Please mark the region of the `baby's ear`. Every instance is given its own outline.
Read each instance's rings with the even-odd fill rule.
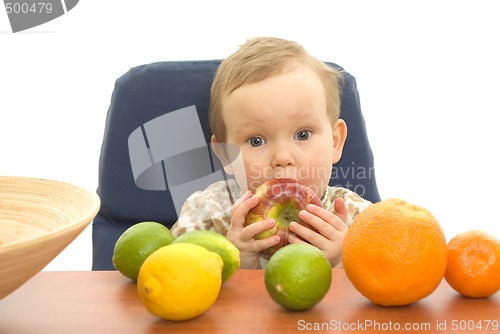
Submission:
[[[231,159],[231,152],[229,152],[228,148],[229,148],[227,144],[219,142],[217,138],[213,135],[212,134],[211,141],[211,145],[212,149],[220,161],[223,167],[225,172],[230,175],[234,175],[233,168],[232,170],[231,163],[233,159]]]
[[[344,145],[347,137],[347,125],[344,120],[338,119],[333,126],[333,153],[333,164],[337,163],[341,159]]]

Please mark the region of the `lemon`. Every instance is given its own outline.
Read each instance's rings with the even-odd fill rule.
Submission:
[[[311,308],[322,300],[330,288],[332,272],[330,264],[325,255],[317,248],[309,244],[290,244],[276,251],[270,259],[266,267],[265,276],[265,285],[269,294],[274,301],[286,309],[291,310],[306,310]]]
[[[166,320],[179,321],[192,319],[207,311],[215,302],[218,297],[221,287],[221,277],[223,262],[221,258],[217,253],[209,251],[204,247],[190,243],[176,243],[158,249],[145,260],[140,270],[137,283],[138,293],[141,301],[151,313]]]
[[[137,280],[139,270],[145,259],[152,253],[159,248],[170,244],[175,238],[167,227],[157,222],[140,222],[127,229],[118,239],[115,244],[112,260],[114,267],[125,276],[133,280]]]
[[[182,242],[187,242],[196,244],[202,246],[211,251],[218,253],[221,257],[224,263],[222,274],[222,283],[225,283],[240,267],[240,254],[238,249],[223,235],[213,231],[203,230],[196,230],[194,231],[189,231],[177,237],[173,243]]]

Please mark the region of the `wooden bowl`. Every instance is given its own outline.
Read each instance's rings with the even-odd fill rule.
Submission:
[[[100,201],[97,195],[70,184],[56,181],[21,177],[6,177],[0,176],[0,299],[11,293],[40,271],[77,237],[88,225],[99,211]]]

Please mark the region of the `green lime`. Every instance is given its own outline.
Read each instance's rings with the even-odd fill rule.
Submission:
[[[156,222],[142,222],[134,225],[129,228],[120,236],[115,244],[112,260],[114,267],[125,276],[133,280],[137,280],[140,267],[146,258],[152,253],[158,249],[171,243],[174,239],[174,237],[169,229],[165,226]]]
[[[184,242],[197,244],[204,247],[210,251],[218,253],[223,260],[224,264],[222,274],[222,283],[225,283],[240,267],[240,254],[238,249],[223,235],[213,231],[203,230],[196,230],[194,231],[189,231],[179,236],[175,239],[174,243]]]
[[[332,273],[330,263],[324,254],[317,248],[309,244],[289,244],[276,252],[270,259],[266,267],[265,274],[265,285],[269,294],[274,301],[286,309],[291,310],[306,310],[311,308],[322,300],[328,291],[331,285],[331,279]]]

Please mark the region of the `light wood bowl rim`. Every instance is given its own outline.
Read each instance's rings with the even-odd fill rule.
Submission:
[[[100,199],[97,193],[87,190],[79,186],[70,183],[54,180],[39,178],[16,176],[0,176],[0,187],[4,182],[13,183],[17,183],[21,186],[26,184],[59,185],[62,187],[67,188],[85,195],[91,198],[91,205],[88,211],[76,221],[38,235],[34,235],[28,238],[14,241],[3,244],[0,243],[0,255],[24,248],[28,248],[36,244],[43,242],[47,240],[56,239],[63,235],[68,234],[70,230],[78,230],[86,227],[91,222],[98,212],[100,208]],[[1,211],[0,213],[0,222],[1,220]]]

